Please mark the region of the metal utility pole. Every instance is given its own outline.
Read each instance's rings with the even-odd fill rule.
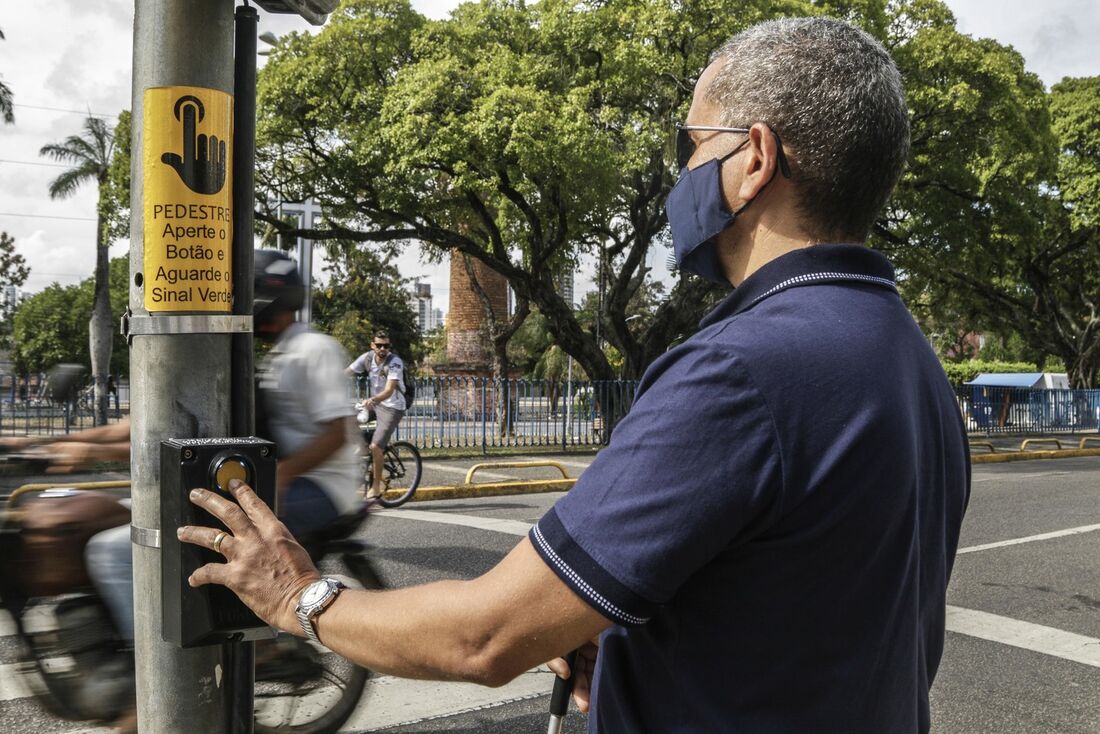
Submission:
[[[134,45],[130,289],[128,331],[131,337],[131,455],[136,667],[139,730],[161,734],[244,731],[251,728],[251,691],[233,690],[251,681],[251,647],[238,644],[183,649],[162,640],[161,535],[176,529],[160,527],[160,443],[167,438],[225,437],[232,434],[231,387],[233,333],[251,332],[250,317],[232,314],[233,306],[231,239],[232,142],[234,7],[225,0],[135,0]]]

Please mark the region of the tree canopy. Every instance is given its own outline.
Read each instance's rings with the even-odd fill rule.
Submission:
[[[328,285],[313,291],[313,322],[318,328],[336,338],[353,357],[366,351],[375,331],[384,329],[390,336],[395,349],[411,366],[420,362],[424,349],[414,313],[410,304],[409,281],[401,276],[393,264],[375,252],[358,248],[352,243],[333,241],[327,248],[331,276]]]
[[[1063,356],[1080,386],[1096,381],[1090,350],[1099,343],[1092,325],[1095,261],[1096,180],[1095,131],[1095,96],[1085,82],[1065,81],[1048,94],[1012,48],[959,33],[949,9],[939,0],[699,0],[609,0],[593,4],[546,0],[533,4],[491,0],[461,5],[447,21],[428,21],[402,0],[348,0],[318,35],[292,35],[283,40],[260,78],[258,181],[263,198],[316,198],[329,216],[325,226],[308,234],[392,248],[416,239],[439,253],[457,252],[480,260],[507,278],[520,306],[538,308],[555,341],[595,379],[617,376],[602,342],[609,342],[622,357],[622,376],[633,377],[697,323],[725,292],[690,275],[679,279],[642,323],[627,323],[631,301],[653,280],[648,261],[668,255],[669,239],[663,204],[678,172],[671,155],[672,123],[685,116],[695,82],[713,50],[736,31],[770,17],[827,13],[851,21],[882,40],[897,61],[907,88],[913,135],[909,169],[875,228],[871,244],[895,259],[903,293],[923,321],[941,328],[1016,331],[1034,348]],[[598,262],[598,316],[587,326],[555,289],[555,275],[583,261]]]
[[[89,278],[76,285],[62,286],[56,283],[25,299],[17,308],[13,317],[13,366],[17,372],[26,373],[42,372],[56,364],[66,362],[90,365],[88,314],[91,310],[94,296],[94,278]],[[110,260],[110,296],[113,308],[117,312],[124,310],[128,301],[129,271],[128,256]],[[125,339],[116,329],[110,365],[111,374],[129,374],[128,350]]]

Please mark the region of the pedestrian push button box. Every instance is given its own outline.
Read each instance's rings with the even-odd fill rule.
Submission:
[[[208,585],[196,589],[189,586],[188,577],[198,568],[208,563],[225,563],[225,557],[211,550],[178,541],[176,529],[185,525],[204,526],[227,530],[218,519],[192,503],[188,494],[195,488],[206,488],[235,503],[228,487],[232,479],[239,479],[252,487],[260,498],[274,510],[276,474],[275,443],[258,438],[240,438],[169,439],[161,443],[161,484],[162,636],[166,641],[186,648],[273,636],[273,631],[247,608],[232,592],[220,585]]]

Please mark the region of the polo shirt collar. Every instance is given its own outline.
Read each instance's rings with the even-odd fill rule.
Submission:
[[[826,283],[855,282],[880,286],[897,292],[893,266],[884,256],[863,245],[845,244],[817,244],[787,253],[767,263],[749,276],[722,302],[701,320],[700,329],[748,310],[764,299],[790,288]]]

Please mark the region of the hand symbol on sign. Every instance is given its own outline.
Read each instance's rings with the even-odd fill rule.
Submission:
[[[175,105],[174,112],[176,119],[180,121],[182,108],[183,136],[183,156],[172,152],[163,153],[161,158],[162,162],[174,168],[188,188],[199,194],[214,194],[221,190],[225,182],[227,167],[227,148],[225,140],[219,141],[218,136],[196,135],[196,113],[200,122],[206,113],[202,101],[191,95],[186,95],[179,98]]]

